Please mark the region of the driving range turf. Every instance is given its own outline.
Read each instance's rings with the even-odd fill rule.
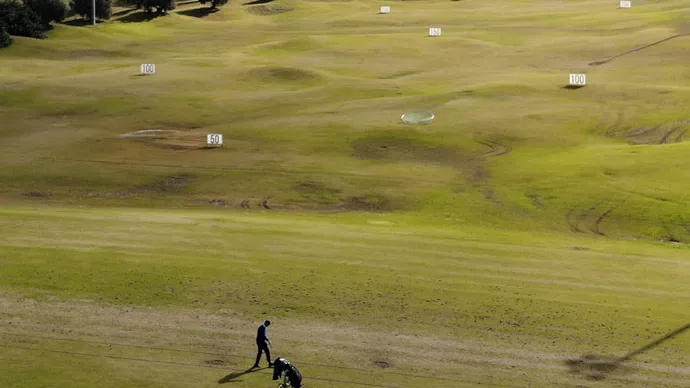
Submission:
[[[116,7],[114,19],[95,28],[71,22],[56,27],[45,41],[16,37],[14,45],[0,51],[0,386],[7,387],[275,387],[267,369],[243,373],[253,363],[255,330],[261,319],[272,319],[273,356],[285,356],[301,369],[308,387],[370,386],[385,387],[606,387],[688,386],[690,238],[689,115],[690,1],[634,1],[632,9],[617,9],[617,1],[393,1],[383,4],[361,1],[278,0],[249,5],[235,1],[212,14],[186,1],[168,16],[145,20],[139,12]],[[403,125],[400,114],[418,109],[434,112],[434,123],[422,126]],[[587,73],[587,87],[566,89],[569,73]],[[121,136],[145,129],[171,131],[157,138]],[[207,133],[224,134],[224,147],[206,148]],[[142,63],[156,64],[154,76],[138,75]],[[442,37],[427,37],[429,26],[443,28]],[[392,5],[390,15],[376,14],[380,5]]]

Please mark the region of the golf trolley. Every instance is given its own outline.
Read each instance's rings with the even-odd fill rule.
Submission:
[[[282,379],[282,382],[279,383],[278,388],[302,388],[302,378],[301,374],[297,368],[284,358],[278,357],[274,363],[273,380],[278,380]]]
[[[283,381],[276,387],[279,388],[285,388],[292,387],[290,380],[287,374],[285,374],[283,378]]]

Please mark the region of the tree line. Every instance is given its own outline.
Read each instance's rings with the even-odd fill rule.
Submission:
[[[47,37],[45,33],[52,28],[51,23],[62,23],[70,12],[92,22],[92,0],[70,0],[69,6],[62,0],[0,0],[0,48],[12,45],[12,35],[43,39]],[[133,5],[138,9],[142,9],[148,13],[164,14],[176,8],[176,0],[134,0]],[[106,20],[112,17],[112,0],[95,0],[95,15],[97,20]],[[210,3],[210,7],[214,9],[227,3],[229,0],[197,0],[202,4]]]

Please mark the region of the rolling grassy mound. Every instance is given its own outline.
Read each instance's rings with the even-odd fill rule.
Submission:
[[[644,347],[686,325],[688,244],[690,240],[689,141],[688,1],[634,2],[632,9],[620,10],[615,1],[392,1],[392,14],[378,15],[378,5],[365,0],[233,2],[217,12],[186,2],[168,16],[149,19],[137,11],[117,8],[116,18],[95,28],[58,24],[47,40],[16,39],[12,47],[0,50],[0,342],[0,386],[210,387],[230,382],[239,387],[269,386],[267,371],[241,374],[251,361],[253,326],[265,316],[275,317],[279,352],[303,364],[311,387],[356,386],[403,387],[520,386],[596,386],[584,375],[604,373],[607,386],[682,386],[687,380],[687,336]],[[437,118],[429,125],[411,127],[400,122],[401,113],[430,109]],[[569,73],[587,73],[588,87],[565,89]],[[204,147],[207,133],[224,134],[223,148]],[[156,63],[157,75],[139,76],[142,63]],[[167,134],[148,138],[121,135],[154,130]],[[427,38],[428,27],[443,27],[443,37]]]
[[[639,4],[628,11],[590,1],[546,5],[505,1],[497,6],[466,2],[396,2],[391,15],[380,15],[366,2],[273,2],[250,4],[235,3],[201,20],[184,16],[198,5],[185,3],[172,15],[134,24],[116,19],[96,29],[59,25],[46,41],[20,39],[16,47],[2,51],[2,157],[3,199],[22,202],[26,192],[41,192],[58,202],[94,205],[129,205],[112,193],[193,170],[197,178],[178,196],[153,193],[135,201],[150,206],[182,206],[215,199],[235,205],[250,197],[271,198],[275,209],[320,209],[297,188],[314,181],[348,194],[334,202],[344,204],[348,197],[375,195],[397,204],[390,209],[486,225],[602,234],[614,238],[646,238],[688,241],[690,220],[686,166],[688,89],[683,84],[687,36],[652,44],[684,32],[685,3]],[[203,144],[203,133],[224,133],[226,147],[212,150],[122,142],[120,134],[149,129],[192,131]],[[431,126],[407,127],[399,121],[400,114],[413,109],[431,109],[438,117]],[[563,90],[569,72],[587,72],[590,86],[579,90]],[[294,7],[291,13],[260,17],[245,10],[257,7]],[[159,73],[152,77],[137,77],[140,63],[156,63]],[[382,137],[403,146],[374,149],[367,139]],[[439,147],[404,147],[410,136]],[[440,39],[425,37],[430,25],[445,28]],[[361,157],[364,146],[370,157]]]

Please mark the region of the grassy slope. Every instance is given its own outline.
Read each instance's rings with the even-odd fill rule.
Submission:
[[[47,41],[20,39],[13,48],[0,52],[3,68],[1,152],[2,197],[9,201],[20,201],[24,192],[36,191],[52,196],[55,203],[132,206],[207,206],[208,200],[221,199],[236,207],[245,198],[270,198],[274,209],[333,209],[342,207],[407,211],[496,227],[593,231],[598,217],[607,213],[598,230],[611,236],[688,239],[688,175],[684,165],[688,144],[628,145],[627,132],[685,119],[690,90],[681,81],[686,78],[684,36],[595,68],[587,64],[685,31],[681,21],[688,8],[682,1],[640,5],[628,11],[591,1],[560,3],[395,2],[392,15],[377,15],[367,2],[285,2],[293,11],[271,16],[257,16],[238,3],[204,18],[184,16],[191,5],[182,6],[177,14],[143,23],[113,22],[98,28],[58,26]],[[219,150],[175,150],[122,140],[117,135],[149,128],[180,129],[202,144],[206,132],[224,133],[227,145]],[[432,108],[438,119],[424,128],[406,127],[397,120],[403,111]],[[578,91],[561,90],[569,72],[587,72],[590,85]],[[182,190],[166,190],[159,182],[182,173],[194,176]],[[513,148],[511,153],[498,157],[481,157],[486,140]],[[137,77],[139,63],[157,63],[159,73],[153,77]],[[443,38],[426,38],[427,26],[444,27]]]
[[[45,41],[21,39],[0,54],[0,197],[7,205],[35,201],[55,207],[32,210],[4,207],[0,219],[0,290],[31,298],[88,298],[115,305],[197,307],[210,311],[229,307],[246,315],[248,325],[266,311],[285,319],[314,318],[326,324],[345,321],[366,328],[392,318],[396,331],[441,335],[445,339],[472,338],[490,350],[522,348],[555,356],[523,376],[491,357],[450,367],[436,360],[421,371],[474,381],[543,385],[589,384],[562,372],[561,357],[590,351],[619,355],[685,323],[682,310],[687,304],[685,249],[633,242],[618,243],[566,233],[599,231],[613,237],[689,239],[687,144],[628,145],[625,132],[685,119],[690,90],[682,82],[688,77],[686,39],[682,37],[594,68],[586,64],[686,31],[687,2],[636,3],[631,11],[593,1],[393,2],[393,15],[375,15],[377,6],[366,2],[278,1],[296,10],[273,16],[253,16],[238,2],[202,19],[186,16],[187,5],[171,16],[143,23],[111,22],[97,28],[58,26]],[[0,386],[74,386],[73,375],[83,386],[189,386],[219,378],[215,370],[148,367],[129,362],[14,350],[1,353]],[[208,206],[208,200],[223,199],[233,208],[248,197],[252,207],[269,195],[273,210],[396,209],[396,215],[342,215],[335,219],[298,213],[246,215],[162,211],[76,210],[72,205],[147,207]],[[119,134],[149,128],[178,129],[202,139],[209,132],[224,133],[227,145],[218,150],[177,150],[121,140]],[[654,365],[681,366],[689,344],[681,337],[643,356]],[[438,117],[431,126],[413,128],[397,123],[402,111],[431,108]],[[608,384],[642,384],[642,378],[683,376],[685,372],[638,369],[638,380],[618,376]],[[346,379],[406,386],[394,376],[346,371]],[[587,72],[590,86],[577,91],[560,89],[570,72]],[[510,154],[481,158],[486,142],[513,147]],[[327,359],[331,363],[371,368],[352,351],[339,359]],[[136,77],[140,63],[156,63],[155,77]],[[251,376],[234,386],[267,386],[265,376]],[[424,37],[431,25],[445,28],[442,39]],[[191,175],[180,188],[169,178],[183,174]],[[40,344],[45,347],[82,350],[76,345]],[[316,356],[305,349],[294,353],[298,360]],[[365,225],[366,220],[394,222],[395,226]],[[285,274],[275,268],[287,261],[293,265]],[[573,251],[573,245],[588,245],[593,251]],[[25,198],[26,192],[38,192],[50,197]],[[395,362],[408,363],[412,357],[399,355]],[[433,386],[460,386],[456,380]],[[325,387],[330,383],[313,381],[310,386]],[[283,297],[290,308],[279,310]]]

